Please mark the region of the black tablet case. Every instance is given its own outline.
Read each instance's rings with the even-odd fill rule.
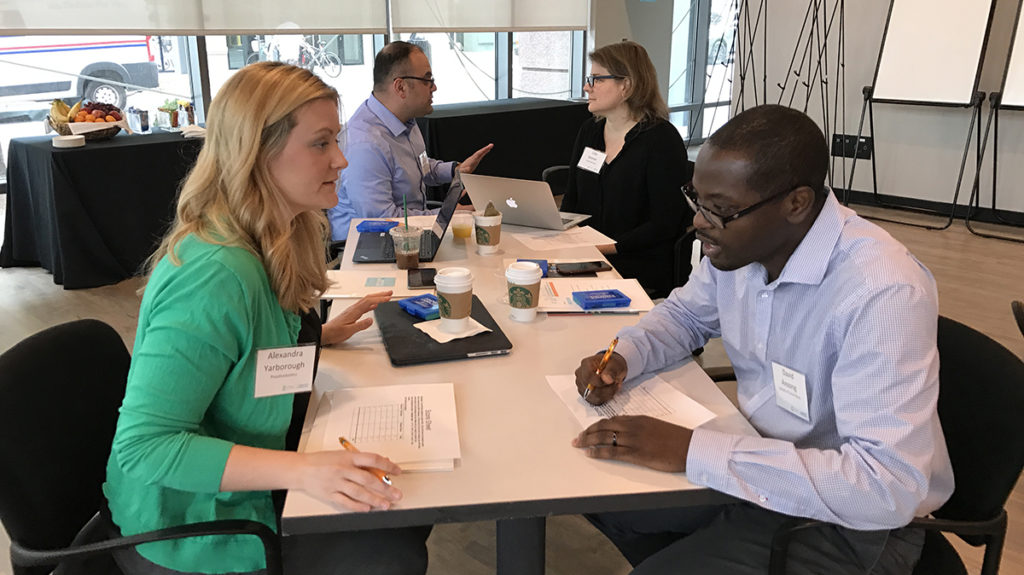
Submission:
[[[375,320],[382,334],[384,343],[391,362],[395,366],[405,366],[427,363],[507,354],[512,347],[511,343],[494,320],[478,297],[474,294],[472,304],[471,317],[493,331],[440,344],[425,333],[414,327],[417,322],[424,321],[405,312],[395,300],[380,304],[375,311]]]

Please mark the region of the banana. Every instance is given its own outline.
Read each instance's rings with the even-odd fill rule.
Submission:
[[[50,113],[49,114],[52,119],[59,122],[64,121],[68,116],[70,109],[66,103],[59,99],[54,99],[51,103]]]
[[[66,117],[68,122],[74,122],[74,120],[80,110],[82,105],[82,101],[79,101],[69,110]]]

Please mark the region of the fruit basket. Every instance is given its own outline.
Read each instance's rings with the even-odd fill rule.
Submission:
[[[114,124],[99,130],[91,131],[80,134],[88,141],[98,141],[110,139],[120,132],[121,126]],[[73,135],[68,122],[54,122],[48,116],[47,121],[55,132],[61,135]]]
[[[115,106],[109,104],[80,102],[71,107],[58,98],[51,102],[51,107],[46,122],[57,133],[64,136],[75,135],[81,135],[88,141],[106,140],[115,136],[126,124],[123,119],[122,112]]]

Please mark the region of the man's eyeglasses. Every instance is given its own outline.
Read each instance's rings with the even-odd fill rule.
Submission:
[[[600,80],[611,79],[622,79],[626,78],[626,76],[607,74],[603,75],[588,75],[584,78],[586,85],[592,88],[594,87],[596,81]]]
[[[399,76],[400,79],[409,79],[418,80],[426,83],[432,86],[436,86],[436,78],[432,77],[403,76]]]
[[[699,213],[714,227],[720,229],[724,229],[727,223],[731,222],[760,208],[775,200],[787,195],[793,189],[785,189],[759,201],[754,204],[729,215],[725,215],[719,214],[713,211],[699,203],[696,192],[692,184],[687,184],[682,187],[683,194],[689,206],[695,213]]]

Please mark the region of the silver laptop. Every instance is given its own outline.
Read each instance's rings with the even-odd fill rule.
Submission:
[[[475,208],[482,211],[490,201],[502,214],[502,223],[556,230],[568,229],[591,217],[590,215],[564,212],[559,212],[549,186],[546,182],[470,174],[462,174],[461,178]]]

